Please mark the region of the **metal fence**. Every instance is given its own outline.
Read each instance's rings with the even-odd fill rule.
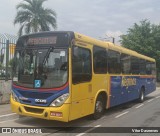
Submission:
[[[4,34],[0,34],[0,80],[4,80],[8,81],[6,80],[11,79],[12,71],[12,66],[14,54],[16,44],[17,40],[18,37],[14,36],[15,35]]]

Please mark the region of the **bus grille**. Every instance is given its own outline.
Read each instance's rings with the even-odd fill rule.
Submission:
[[[36,113],[40,114],[43,113],[44,110],[42,109],[33,108],[24,106],[24,107],[27,112]]]

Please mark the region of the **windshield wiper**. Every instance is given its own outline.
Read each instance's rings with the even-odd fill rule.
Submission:
[[[45,62],[46,64],[47,58],[49,55],[52,49],[53,50],[55,49],[52,47],[50,47],[47,52],[44,58],[44,60],[42,64],[43,64],[44,67]]]

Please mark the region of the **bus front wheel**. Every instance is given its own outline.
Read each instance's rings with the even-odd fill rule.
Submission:
[[[101,118],[102,114],[103,115],[105,108],[104,109],[105,105],[104,103],[103,96],[101,95],[99,95],[96,100],[94,114],[93,115],[93,119],[97,119]]]

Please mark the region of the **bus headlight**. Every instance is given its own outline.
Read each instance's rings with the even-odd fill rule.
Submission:
[[[19,102],[20,102],[16,94],[12,91],[12,97],[14,101]]]
[[[69,93],[65,93],[67,94],[64,94],[59,97],[53,101],[50,105],[50,106],[57,107],[61,106],[67,99],[69,97]]]

